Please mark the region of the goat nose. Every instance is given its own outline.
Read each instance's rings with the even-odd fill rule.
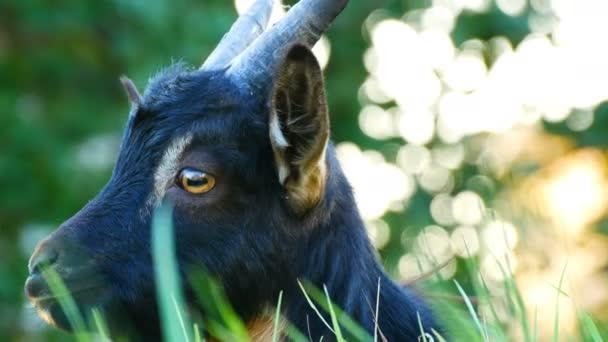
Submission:
[[[48,245],[43,244],[38,248],[31,257],[28,264],[28,268],[30,275],[40,274],[42,267],[47,267],[53,265],[57,261],[59,254],[57,250]]]

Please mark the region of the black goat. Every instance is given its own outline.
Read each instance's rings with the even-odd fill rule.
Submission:
[[[178,262],[184,275],[189,266],[202,265],[220,281],[231,304],[254,335],[264,329],[264,314],[275,304],[279,291],[284,291],[282,316],[315,341],[335,338],[308,304],[297,282],[304,279],[320,289],[326,286],[332,300],[373,336],[376,326],[374,309],[379,285],[377,330],[389,341],[415,340],[421,335],[420,322],[427,333],[437,326],[427,306],[415,295],[391,281],[378,264],[357,209],[349,185],[342,172],[329,139],[329,122],[322,72],[310,49],[346,4],[347,0],[301,0],[279,23],[265,31],[273,0],[259,0],[236,23],[199,70],[189,70],[181,65],[173,65],[154,78],[142,96],[128,79],[122,79],[133,106],[112,177],[96,198],[39,244],[29,263],[30,276],[24,289],[42,318],[59,328],[71,328],[41,275],[41,265],[51,265],[63,279],[83,313],[96,306],[105,312],[113,335],[138,336],[146,341],[161,339],[149,242],[151,213],[164,199],[172,203]],[[194,311],[199,306],[189,294],[188,301]],[[193,293],[188,284],[185,293]]]

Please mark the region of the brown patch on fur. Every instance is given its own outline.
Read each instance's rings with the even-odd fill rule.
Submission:
[[[246,326],[249,336],[253,342],[261,342],[272,341],[274,330],[274,321],[272,317],[268,316],[261,316],[263,317],[256,318],[248,322]],[[281,333],[285,325],[285,321],[281,320],[279,323],[278,334],[279,332],[279,339],[280,341]]]
[[[313,169],[306,173],[301,175],[300,179],[294,180],[289,179],[285,185],[285,186],[288,191],[290,204],[295,212],[300,214],[315,206],[320,200],[324,194],[326,177],[326,166],[324,160],[320,160],[318,164],[313,167]]]

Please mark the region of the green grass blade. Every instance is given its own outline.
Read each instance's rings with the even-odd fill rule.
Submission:
[[[493,318],[495,322],[500,322],[500,319],[495,308],[491,297],[489,288],[483,276],[479,272],[479,282],[483,291],[483,296],[478,296],[480,299],[483,298],[489,308]],[[501,341],[509,341],[500,327],[495,327],[489,326],[492,328],[492,332],[496,335],[496,340]],[[488,338],[489,340],[489,336],[485,336]],[[487,323],[485,326],[488,327]]]
[[[535,306],[534,317],[534,323],[532,337],[533,338],[532,341],[538,341],[538,306]]]
[[[580,316],[581,323],[583,332],[585,332],[587,336],[589,336],[592,342],[603,342],[604,340],[601,335],[595,323],[589,315],[585,313],[581,313]]]
[[[435,302],[433,306],[442,308],[436,312],[438,319],[444,326],[446,335],[451,337],[455,341],[479,342],[483,340],[479,333],[478,329],[474,322],[470,317],[466,308],[459,304],[457,305],[451,301],[445,300],[439,300]],[[445,291],[453,290],[453,286],[451,283],[450,290],[446,287]]]
[[[247,329],[231,306],[222,288],[216,280],[208,274],[206,270],[200,268],[190,272],[189,277],[196,294],[206,316],[205,322],[207,330],[214,336],[221,340],[240,341],[250,341]]]
[[[464,290],[460,285],[457,280],[453,280],[459,292],[463,298],[470,315],[478,329],[483,339],[486,341],[488,340],[487,334],[480,321],[476,311],[473,306],[468,296]]]
[[[485,280],[479,270],[479,267],[475,258],[471,257],[471,253],[468,246],[467,242],[463,240],[467,254],[470,257],[464,260],[465,267],[469,275],[474,292],[480,303],[486,304],[489,309],[495,322],[500,322],[500,321],[492,300],[492,296]],[[500,326],[489,325],[485,325],[485,334],[481,337],[486,340],[489,339],[488,327],[492,332],[492,336],[498,341],[508,341],[508,340]]]
[[[379,276],[377,284],[376,298],[376,302],[374,318],[374,333],[373,342],[377,342],[379,329],[379,311],[380,293],[381,283],[381,279]]]
[[[555,342],[559,341],[559,304],[560,296],[563,292],[562,289],[563,281],[565,276],[565,272],[567,267],[567,261],[562,270],[562,271],[557,289],[556,299],[555,314],[553,332],[553,341]]]
[[[418,341],[425,342],[427,342],[427,335],[425,331],[424,330],[423,326],[419,312],[416,312],[418,325],[420,332],[420,336],[418,337]]]
[[[236,341],[240,342],[245,341],[249,341],[248,336],[241,336],[240,332],[234,332],[227,328],[226,325],[221,322],[217,321],[213,319],[209,319],[206,324],[211,334],[215,338],[220,341]]]
[[[287,322],[285,327],[285,331],[284,331],[289,340],[295,342],[310,342],[309,338],[308,338],[292,324],[289,322]]]
[[[338,306],[334,302],[332,309],[336,314],[337,319],[342,328],[349,334],[350,334],[355,341],[374,341],[371,335],[365,330]],[[311,284],[306,282],[306,289],[304,289],[304,285],[300,283],[300,286],[311,306],[317,313],[317,315],[321,315],[319,311],[314,304],[313,299],[325,312],[331,312],[327,302],[327,298],[325,294]],[[324,318],[320,316],[322,320]]]
[[[154,265],[154,272],[157,291],[156,295],[158,300],[162,331],[165,341],[191,341],[190,335],[185,327],[191,324],[186,323],[183,313],[183,308],[185,308],[176,258],[172,219],[172,211],[170,207],[165,204],[155,211],[152,226],[152,253]]]
[[[61,278],[53,268],[49,267],[42,268],[42,275],[47,283],[51,292],[57,300],[70,325],[72,328],[77,340],[81,342],[91,341],[87,333],[85,322],[79,311],[76,303]]]
[[[335,332],[336,337],[338,342],[345,342],[345,340],[342,334],[339,323],[338,322],[335,311],[334,311],[327,287],[324,284],[323,288],[327,299],[327,303],[329,308],[330,315]]]
[[[527,312],[523,298],[519,289],[515,283],[514,279],[511,277],[507,279],[507,285],[509,295],[514,295],[515,299],[518,309],[518,314],[520,318],[520,321],[524,335],[527,341],[536,341],[535,339],[531,338],[528,320]]]
[[[177,319],[180,324],[183,333],[186,338],[188,338],[189,334],[187,330],[185,320],[182,313],[182,307],[185,307],[183,303],[182,303],[181,307],[174,295],[171,299],[172,299],[175,311],[177,315]]]
[[[97,332],[100,336],[103,341],[110,341],[108,328],[101,313],[97,308],[93,308],[91,311],[92,317],[95,324],[96,330]]]
[[[283,291],[280,291],[279,294],[276,310],[274,322],[274,326],[272,340],[273,342],[277,342],[279,338],[279,328],[281,313],[281,308]]]
[[[334,330],[332,328],[329,324],[325,319],[313,302],[310,298],[307,292],[301,282],[298,279],[298,283],[309,305],[315,312],[321,320],[327,327],[327,328],[335,334]]]
[[[507,291],[509,301],[511,301],[511,296],[515,296],[515,301],[517,305],[518,313],[525,340],[526,342],[536,341],[536,338],[531,335],[528,321],[527,310],[523,298],[519,289],[517,285],[514,280],[510,267],[509,270],[505,270],[502,264],[501,264],[496,256],[493,256],[499,268],[499,269],[505,280],[506,291]]]
[[[201,334],[200,329],[197,323],[195,323],[193,324],[194,336],[194,342],[202,342],[203,340]]]
[[[438,332],[434,329],[432,328],[431,330],[433,334],[435,339],[437,339],[438,342],[447,342],[445,338]]]

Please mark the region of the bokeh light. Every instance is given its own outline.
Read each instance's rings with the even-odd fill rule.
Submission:
[[[406,201],[414,194],[416,187],[414,179],[395,165],[385,161],[382,155],[374,151],[361,151],[356,145],[349,143],[342,143],[335,147],[344,172],[354,189],[355,197],[363,218],[367,220],[377,219],[387,212],[394,204]]]
[[[358,125],[366,135],[378,140],[399,138],[403,141],[392,161],[404,172],[398,175],[417,185],[403,202],[408,202],[419,190],[429,194],[428,213],[436,225],[426,227],[416,236],[401,241],[414,241],[414,251],[405,251],[398,264],[399,275],[404,279],[413,279],[429,272],[447,257],[478,258],[480,275],[505,309],[499,316],[506,320],[508,315],[501,296],[505,295],[501,282],[511,275],[521,276],[522,292],[534,303],[546,306],[556,293],[546,289],[548,282],[555,283],[563,266],[564,257],[550,261],[551,272],[543,271],[529,278],[542,254],[554,258],[557,251],[544,251],[542,246],[566,239],[560,246],[571,252],[579,249],[573,243],[587,239],[590,226],[606,216],[608,199],[607,160],[603,152],[591,149],[579,150],[568,140],[545,132],[544,125],[562,125],[572,132],[585,132],[597,122],[595,109],[608,99],[608,62],[608,48],[602,43],[608,33],[608,24],[601,13],[608,13],[608,2],[600,0],[573,2],[557,0],[496,0],[435,0],[430,7],[407,12],[399,19],[379,11],[372,13],[364,26],[372,43],[362,58],[369,75],[361,86],[359,96],[362,106]],[[489,13],[496,10],[509,17],[527,18],[530,32],[518,41],[506,36],[495,36],[487,40],[470,38],[456,44],[454,31],[463,13]],[[561,307],[564,331],[572,331],[576,317],[570,303]],[[360,207],[389,207],[378,204],[385,195],[357,196]],[[570,273],[570,280],[592,277],[592,269]],[[569,288],[577,300],[593,302],[583,292]],[[463,169],[477,167],[479,172],[463,180]],[[608,301],[605,291],[594,291],[593,298]],[[550,330],[546,325],[539,330],[547,336]],[[596,286],[607,286],[604,278]],[[538,324],[553,324],[550,319]],[[520,334],[515,328],[513,336]]]

